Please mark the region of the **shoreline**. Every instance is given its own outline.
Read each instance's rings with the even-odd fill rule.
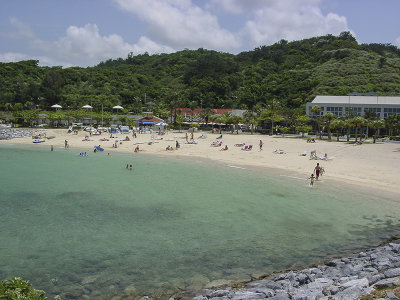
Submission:
[[[223,134],[222,144],[230,146],[228,151],[218,151],[223,147],[210,147],[211,142],[216,141],[217,134],[209,133],[206,139],[198,139],[199,133],[194,134],[196,144],[185,144],[185,132],[169,132],[161,137],[147,133],[137,135],[135,139],[129,134],[120,134],[115,138],[111,139],[105,134],[89,137],[90,141],[82,141],[87,133],[80,131],[78,135],[68,134],[66,129],[47,129],[47,136],[55,137],[40,144],[33,144],[31,137],[22,137],[6,140],[0,140],[0,144],[21,144],[33,147],[49,147],[53,145],[55,149],[64,148],[64,141],[68,140],[71,149],[84,150],[91,152],[94,145],[101,145],[106,153],[121,152],[136,155],[146,154],[183,159],[209,160],[214,162],[257,170],[261,170],[284,173],[288,176],[299,177],[306,179],[313,172],[315,165],[319,162],[327,172],[322,176],[326,179],[390,193],[399,194],[400,190],[397,185],[400,180],[400,174],[397,167],[400,157],[400,144],[390,143],[365,144],[358,146],[344,142],[317,140],[315,144],[306,143],[305,139],[299,138],[274,137],[263,135],[251,135]],[[309,155],[314,149],[318,156],[328,153],[328,160],[310,160]],[[243,151],[233,145],[241,143],[254,145],[252,151]],[[181,147],[177,150],[169,151],[164,149],[169,145],[175,148],[175,141],[179,142]],[[283,149],[286,154],[277,154],[271,153],[276,149]],[[264,143],[262,152],[257,148],[260,138]],[[111,147],[115,140],[118,140],[118,148]],[[136,146],[140,146],[139,154],[133,151]],[[99,139],[107,137],[110,141],[99,141]],[[130,141],[122,141],[126,136],[130,137]],[[307,156],[300,156],[304,151]]]

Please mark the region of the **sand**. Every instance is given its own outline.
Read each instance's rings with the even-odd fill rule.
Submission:
[[[204,158],[235,166],[252,166],[264,168],[274,168],[282,171],[284,175],[307,179],[312,173],[317,162],[325,168],[324,181],[331,179],[389,192],[400,193],[400,143],[383,143],[355,145],[344,142],[329,141],[316,139],[314,143],[307,143],[305,139],[276,136],[241,134],[223,134],[223,146],[227,145],[229,149],[221,152],[222,147],[211,147],[211,142],[218,141],[219,134],[213,134],[206,132],[207,138],[199,140],[200,132],[194,132],[194,139],[198,144],[186,144],[185,132],[170,131],[163,135],[146,133],[137,135],[134,139],[131,134],[119,134],[112,138],[107,134],[89,136],[90,141],[82,141],[88,133],[81,131],[76,135],[68,133],[66,129],[46,129],[47,136],[56,136],[39,144],[33,144],[31,137],[0,141],[0,144],[23,144],[38,147],[54,147],[54,151],[60,151],[64,146],[64,141],[67,140],[69,144],[69,151],[76,149],[85,149],[89,152],[93,151],[93,145],[101,145],[105,153],[128,152],[138,155],[142,153],[181,157]],[[310,160],[310,154],[315,149],[318,157],[328,153],[328,160]],[[251,151],[244,151],[234,145],[241,143],[254,146]],[[167,152],[166,147],[170,144],[175,150],[175,141],[179,141],[180,149]],[[279,149],[284,150],[285,154],[274,154],[273,151]],[[260,138],[264,144],[261,152],[259,149]],[[140,149],[139,153],[134,153],[134,149],[138,145]],[[120,143],[127,135],[131,140]],[[110,141],[99,141],[103,138],[108,138]],[[118,148],[113,148],[116,139]],[[301,156],[302,152],[307,152],[307,156]]]

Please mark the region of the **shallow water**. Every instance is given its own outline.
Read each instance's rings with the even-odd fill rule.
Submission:
[[[0,279],[18,276],[31,281],[36,288],[44,289],[49,295],[62,294],[72,291],[94,298],[107,298],[117,294],[171,293],[179,289],[196,289],[216,279],[238,280],[256,274],[314,263],[333,255],[338,255],[375,245],[384,238],[392,235],[399,228],[400,204],[383,197],[378,198],[369,192],[352,191],[348,186],[319,182],[311,189],[307,181],[248,169],[239,169],[220,164],[143,155],[125,154],[90,153],[88,157],[80,157],[76,150],[37,148],[33,150],[28,148],[2,145],[0,149],[0,218],[1,222],[0,241]],[[126,164],[133,164],[134,171],[126,170]]]

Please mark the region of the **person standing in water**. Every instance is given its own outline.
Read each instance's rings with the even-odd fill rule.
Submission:
[[[313,186],[314,180],[315,179],[314,174],[310,174],[312,175],[307,179],[310,179],[310,186]]]
[[[318,180],[320,175],[321,169],[321,167],[318,162],[315,168],[314,167],[315,175],[316,180]]]

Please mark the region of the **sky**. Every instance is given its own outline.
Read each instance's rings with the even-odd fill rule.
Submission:
[[[130,52],[135,55],[146,53],[153,54],[170,53],[186,49],[196,49],[201,48],[236,54],[245,51],[250,51],[259,46],[273,44],[282,39],[293,41],[328,34],[337,35],[344,31],[350,31],[359,43],[382,43],[400,46],[400,0],[0,0],[0,62],[12,62],[31,59],[39,60],[39,65],[45,66],[82,67],[92,66],[109,59],[126,58]]]

